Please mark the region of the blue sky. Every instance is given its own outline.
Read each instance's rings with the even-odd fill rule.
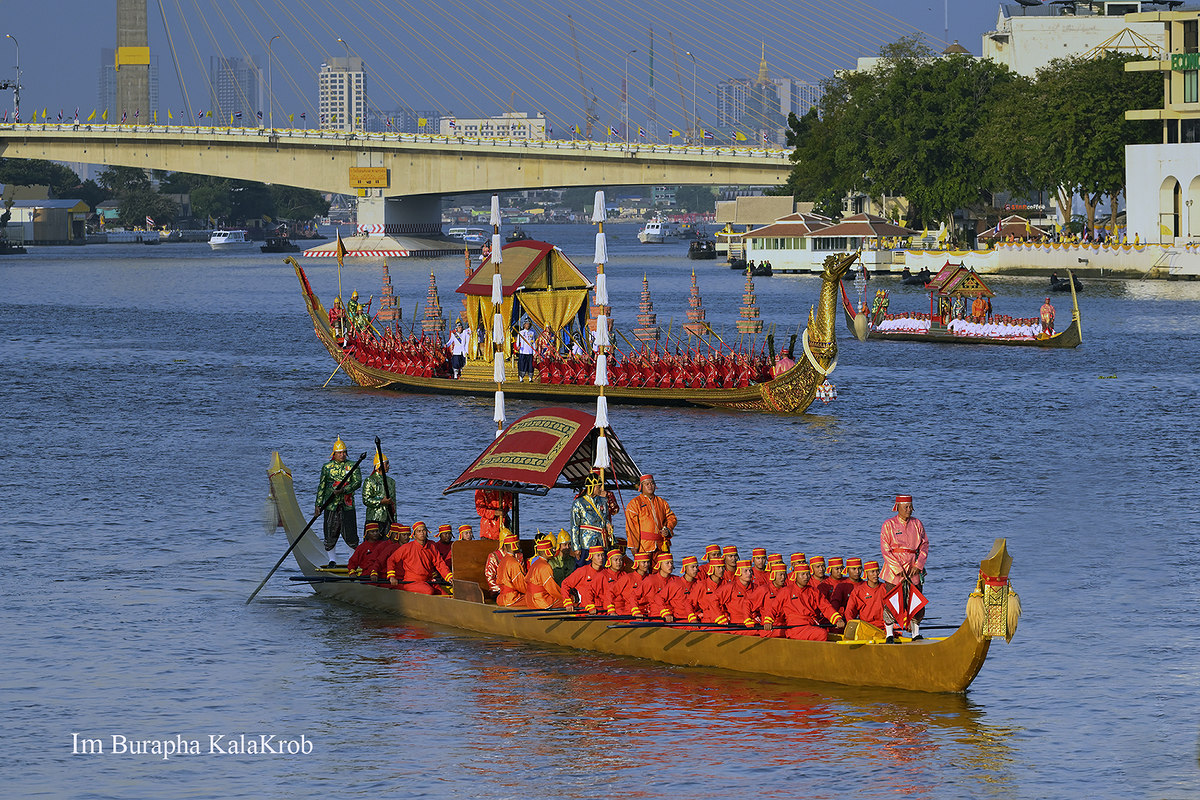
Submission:
[[[407,0],[285,0],[161,0],[187,92],[193,107],[208,106],[206,67],[209,55],[257,55],[265,64],[266,38],[280,35],[272,47],[276,117],[312,110],[316,93],[314,76],[323,58],[354,53],[367,61],[370,98],[380,109],[440,107],[462,116],[507,110],[548,111],[559,127],[581,118],[582,99],[565,15],[570,12],[576,25],[587,87],[598,95],[604,121],[616,120],[626,55],[629,49],[631,118],[647,103],[649,26],[655,27],[657,109],[667,127],[686,117],[692,94],[692,61],[683,51],[695,54],[696,101],[701,117],[712,116],[716,81],[755,74],[763,45],[774,76],[816,81],[859,56],[873,55],[880,43],[920,29],[941,48],[948,14],[949,36],[978,54],[981,35],[994,26],[999,3],[956,0],[886,0],[857,2],[774,0],[734,6],[661,0],[610,0],[606,3],[536,0]],[[25,118],[34,107],[85,115],[97,106],[100,49],[115,45],[115,3],[110,0],[44,0],[40,3],[6,3],[1,26],[19,41]],[[157,1],[149,4],[150,49],[160,57],[160,111],[185,105]],[[0,39],[0,72],[11,78],[18,50],[9,39]],[[680,65],[677,79],[668,34],[675,39]]]

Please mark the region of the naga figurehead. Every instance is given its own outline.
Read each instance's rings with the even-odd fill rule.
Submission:
[[[810,309],[808,324],[804,345],[806,357],[825,374],[832,371],[837,356],[836,333],[836,321],[840,303],[839,293],[841,281],[860,254],[856,252],[829,256],[824,261],[822,273],[822,284],[816,310]]]

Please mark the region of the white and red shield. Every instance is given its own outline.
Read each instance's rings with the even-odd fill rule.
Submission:
[[[886,596],[884,600],[885,605],[891,613],[896,623],[902,627],[907,627],[911,619],[922,609],[927,605],[928,601],[918,588],[910,584],[902,583],[894,587]]]

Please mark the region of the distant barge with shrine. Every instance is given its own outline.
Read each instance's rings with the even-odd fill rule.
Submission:
[[[801,413],[808,409],[837,363],[836,330],[840,281],[855,260],[856,253],[827,259],[818,302],[797,342],[788,348],[795,362],[771,362],[774,352],[755,363],[746,352],[691,359],[632,345],[609,366],[605,397],[616,403],[725,408],[782,413]],[[450,372],[444,320],[423,328],[423,338],[340,326],[320,301],[299,263],[290,257],[316,335],[339,367],[360,386],[426,393],[491,397],[497,390],[492,364],[477,354],[491,352],[491,282],[494,265],[489,261],[471,272],[457,291],[465,296],[466,316],[477,335],[460,378]],[[581,332],[600,310],[589,306],[591,283],[558,248],[539,241],[520,241],[503,247],[503,318],[509,322],[505,346],[523,315],[561,339],[562,332],[573,325]],[[600,387],[593,385],[595,364],[583,342],[576,340],[576,355],[562,355],[556,345],[539,361],[532,381],[518,381],[515,369],[506,370],[502,390],[511,398],[565,402],[594,402]],[[757,318],[752,279],[748,279],[745,301],[752,312],[738,324],[742,332],[761,332],[763,322]],[[648,291],[644,289],[639,325],[657,337]],[[432,306],[440,319],[440,306],[432,280],[426,311]],[[690,324],[707,331],[702,312],[692,309]],[[699,302],[693,289],[693,308]]]

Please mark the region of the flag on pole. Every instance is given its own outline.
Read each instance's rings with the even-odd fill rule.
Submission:
[[[646,133],[644,129],[639,124],[638,129],[638,134],[640,138],[646,138]]]
[[[147,228],[151,228],[155,227],[155,222],[153,218],[149,216],[145,216],[145,223]]]
[[[74,121],[77,125],[78,124],[79,118],[79,109],[77,106],[74,113]]]
[[[126,122],[127,118],[127,112],[123,111],[122,113],[121,122],[123,124]]]
[[[105,109],[102,114],[101,117],[102,121],[107,122],[108,111],[109,110]]]
[[[553,134],[553,129],[552,125],[548,124],[546,127],[546,135],[549,136]]]
[[[305,112],[301,112],[300,114],[300,118],[301,120],[305,120],[306,119],[306,115]]]
[[[702,135],[704,139],[711,140],[715,138],[713,133],[707,130],[702,130]]]
[[[63,121],[63,112],[61,108],[60,109],[59,113],[58,111],[57,119],[58,123]]]
[[[96,116],[97,112],[94,108],[91,113],[86,119],[87,122],[92,122]]]
[[[173,120],[173,115],[170,109],[168,109],[168,120]]]
[[[156,124],[157,122],[157,110],[153,110],[152,113],[152,123]]]
[[[670,132],[670,138],[677,138],[682,136],[682,132],[673,128]]]
[[[347,253],[348,252],[340,235],[340,227],[337,231],[336,240],[335,254],[338,262],[339,270],[343,264],[343,260]],[[339,273],[339,283],[340,281],[340,271]]]
[[[243,115],[241,111],[236,111],[233,115],[234,120],[235,119],[242,119]]]
[[[418,120],[418,127],[423,128],[427,126],[428,122],[427,118],[421,117]]]
[[[733,137],[735,141],[747,141],[747,137],[744,133],[740,131],[736,131]]]
[[[294,124],[294,114],[288,114],[289,124]]]
[[[582,135],[580,127],[577,123],[574,127],[574,133],[577,137],[578,136]]]
[[[386,127],[390,129],[391,128],[393,127],[393,121],[391,117],[387,117],[386,120]]]
[[[258,122],[261,123],[263,120],[263,113],[259,110],[256,114]]]
[[[198,111],[197,114],[197,118],[198,120],[203,118],[205,113],[204,111]]]
[[[134,119],[137,120],[140,114],[140,109],[135,109]]]
[[[765,144],[771,144],[771,139],[767,131],[763,131],[762,135],[762,139]]]

